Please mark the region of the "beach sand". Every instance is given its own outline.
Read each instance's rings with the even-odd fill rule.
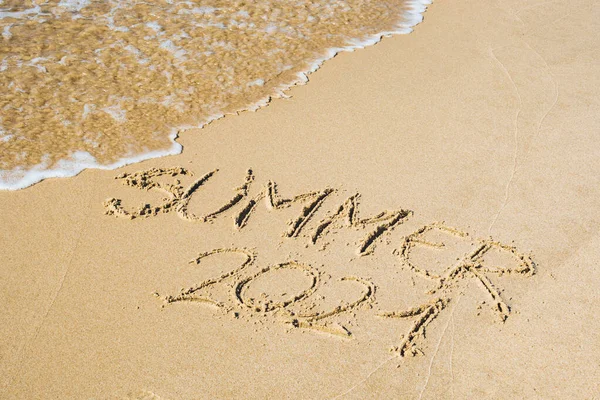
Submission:
[[[592,399],[600,393],[600,295],[600,7],[593,2],[470,2],[462,1],[433,3],[413,33],[387,38],[375,46],[336,56],[310,77],[309,84],[291,89],[291,98],[277,100],[262,110],[230,116],[179,137],[184,153],[131,165],[114,171],[87,170],[72,179],[50,179],[20,191],[0,192],[0,298],[0,398],[203,399],[207,398],[406,399],[474,398],[487,399]]]

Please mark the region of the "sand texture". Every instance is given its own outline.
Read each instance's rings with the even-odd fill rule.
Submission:
[[[49,179],[26,189],[0,193],[0,399],[220,399],[243,398],[272,399],[595,399],[600,391],[600,137],[600,6],[588,0],[565,3],[537,1],[469,2],[461,1],[433,3],[413,33],[389,38],[374,46],[338,56],[324,64],[307,85],[293,88],[289,99],[279,99],[257,112],[245,112],[181,134],[182,154],[145,161],[116,170],[87,170],[70,179]]]

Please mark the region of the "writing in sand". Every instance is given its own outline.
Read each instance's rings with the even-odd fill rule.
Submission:
[[[315,266],[297,259],[285,259],[266,265],[257,262],[257,251],[248,247],[225,246],[202,252],[189,263],[196,265],[216,262],[225,264],[214,275],[176,293],[166,295],[154,294],[164,301],[163,306],[178,303],[195,303],[209,305],[235,318],[249,315],[287,325],[291,328],[320,332],[347,339],[354,336],[347,325],[336,323],[335,318],[342,315],[355,319],[359,309],[370,318],[409,320],[411,324],[392,349],[401,356],[420,354],[419,344],[424,341],[426,328],[443,313],[470,281],[477,282],[498,320],[503,322],[510,316],[511,308],[501,295],[501,290],[491,281],[490,276],[512,275],[526,277],[535,274],[535,265],[530,256],[509,245],[487,238],[473,238],[468,233],[438,222],[418,226],[400,240],[400,245],[392,250],[398,268],[426,281],[427,301],[400,310],[384,309],[376,303],[375,297],[386,292],[386,282],[375,282],[366,274],[350,274],[333,279],[325,265]],[[360,193],[352,194],[329,209],[319,221],[317,211],[331,203],[337,190],[329,187],[288,197],[280,195],[276,182],[268,181],[254,191],[255,176],[252,170],[248,170],[240,186],[234,188],[231,198],[213,211],[199,215],[192,213],[190,205],[193,196],[206,189],[205,185],[218,174],[218,170],[208,172],[184,187],[181,179],[195,175],[183,167],[155,168],[117,176],[125,185],[145,191],[161,193],[165,196],[160,204],[144,204],[137,208],[123,206],[123,199],[109,198],[104,202],[105,214],[128,219],[148,218],[166,213],[176,214],[182,220],[193,223],[207,223],[229,214],[233,221],[233,228],[241,231],[247,226],[262,203],[269,212],[299,205],[299,212],[287,222],[283,237],[290,240],[306,240],[306,246],[325,251],[331,235],[347,230],[358,231],[361,236],[355,245],[355,257],[371,257],[375,262],[385,246],[384,238],[401,225],[408,225],[415,212],[405,209],[385,210],[366,218],[361,217],[359,211]],[[334,304],[318,305],[326,298],[320,294],[334,280],[337,285],[353,286],[352,296]],[[217,299],[211,294],[219,287],[226,288],[226,295]],[[453,250],[460,252],[451,259],[442,256],[443,251]],[[277,290],[278,285],[285,286],[286,290]],[[420,254],[430,252],[425,258]]]

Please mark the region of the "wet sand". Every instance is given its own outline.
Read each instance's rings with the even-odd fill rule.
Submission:
[[[113,171],[88,170],[70,179],[49,179],[22,191],[0,192],[1,260],[0,367],[2,398],[126,398],[183,399],[214,398],[404,398],[413,399],[464,398],[593,398],[600,390],[599,298],[600,226],[600,140],[599,7],[587,0],[569,4],[506,2],[474,4],[435,2],[412,34],[387,38],[373,47],[337,56],[311,77],[311,82],[263,109],[226,118],[182,135],[183,154],[146,161]]]

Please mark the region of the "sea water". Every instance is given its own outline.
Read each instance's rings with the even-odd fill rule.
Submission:
[[[410,32],[412,27],[421,21],[428,0],[197,0],[189,1],[167,0],[138,1],[134,0],[0,0],[0,189],[20,189],[49,177],[72,176],[86,168],[114,168],[146,159],[181,152],[181,147],[175,140],[181,130],[202,126],[227,114],[260,108],[292,86],[307,81],[307,76],[339,51],[349,51],[376,43],[382,36]]]

